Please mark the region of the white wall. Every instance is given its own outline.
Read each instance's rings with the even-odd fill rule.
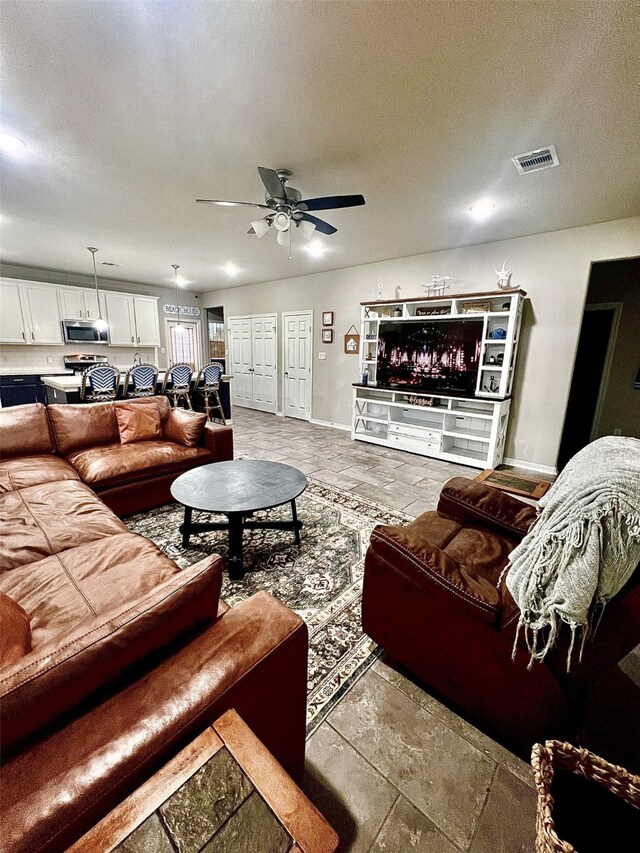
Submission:
[[[471,293],[495,289],[494,269],[499,269],[504,259],[513,270],[511,285],[526,290],[529,298],[525,311],[506,453],[507,458],[551,469],[555,468],[591,265],[593,261],[634,256],[640,252],[640,217],[450,250],[206,293],[201,301],[203,306],[224,305],[225,317],[244,314],[312,309],[314,313],[314,361],[312,418],[347,425],[351,418],[352,383],[359,379],[359,362],[355,357],[343,354],[343,337],[352,323],[359,327],[360,302],[377,298],[376,282],[381,276],[384,283],[383,298],[404,298],[423,295],[421,287],[434,274],[451,275],[450,292]],[[335,311],[334,344],[320,343],[321,311]],[[325,362],[317,359],[319,350],[328,353]]]

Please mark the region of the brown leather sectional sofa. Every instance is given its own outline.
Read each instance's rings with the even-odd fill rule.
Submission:
[[[573,728],[586,690],[640,642],[640,569],[635,574],[624,589],[608,604],[594,638],[586,641],[580,663],[574,655],[571,671],[567,672],[568,630],[545,659],[528,670],[529,654],[522,632],[512,660],[519,610],[501,576],[509,554],[537,519],[536,509],[515,498],[467,478],[456,477],[447,482],[441,492],[436,512],[426,512],[407,526],[380,526],[374,529],[365,562],[362,610],[363,629],[394,658],[447,699],[528,756],[533,741],[563,736]]]
[[[292,775],[301,777],[304,758],[307,658],[307,629],[298,616],[263,592],[230,609],[220,599],[221,559],[213,556],[183,571],[150,541],[131,532],[106,504],[121,514],[166,502],[173,477],[194,465],[232,457],[232,429],[207,424],[201,442],[189,448],[167,439],[168,403],[157,397],[164,433],[154,441],[119,445],[114,403],[47,407],[37,404],[0,411],[0,602],[11,661],[0,669],[0,732],[2,751],[2,826],[0,850],[15,853],[63,850],[224,711],[233,707]]]

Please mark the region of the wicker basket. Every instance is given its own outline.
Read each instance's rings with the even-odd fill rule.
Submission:
[[[551,740],[543,744],[534,744],[531,761],[538,795],[536,825],[536,853],[576,853],[575,848],[570,844],[558,838],[555,829],[553,813],[553,798],[551,794],[551,787],[555,768],[559,768],[585,778],[596,782],[634,807],[640,809],[640,777],[630,773],[620,766],[613,765],[583,748],[577,748],[567,743]]]

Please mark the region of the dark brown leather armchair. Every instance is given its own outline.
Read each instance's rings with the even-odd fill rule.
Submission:
[[[585,644],[582,662],[566,673],[566,645],[563,636],[544,662],[527,669],[529,655],[522,636],[512,657],[519,610],[500,576],[510,553],[536,520],[536,509],[517,499],[479,483],[456,476],[443,487],[436,512],[426,512],[407,526],[376,526],[365,561],[362,613],[363,629],[395,659],[447,699],[517,747],[528,750],[534,741],[561,734],[573,717],[587,685],[600,677],[640,642],[640,572],[636,572],[626,588],[608,604],[594,640]]]

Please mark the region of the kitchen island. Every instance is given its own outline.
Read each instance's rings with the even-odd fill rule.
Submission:
[[[41,381],[45,388],[48,403],[79,403],[82,380],[82,376],[78,374],[71,375],[56,375],[42,376]],[[231,420],[231,411],[229,385],[232,375],[224,374],[221,379],[219,392],[225,418],[229,423]],[[165,371],[159,371],[156,389],[156,393],[160,394],[165,374]],[[122,394],[125,376],[127,371],[123,370],[120,375],[120,388],[119,395]]]

